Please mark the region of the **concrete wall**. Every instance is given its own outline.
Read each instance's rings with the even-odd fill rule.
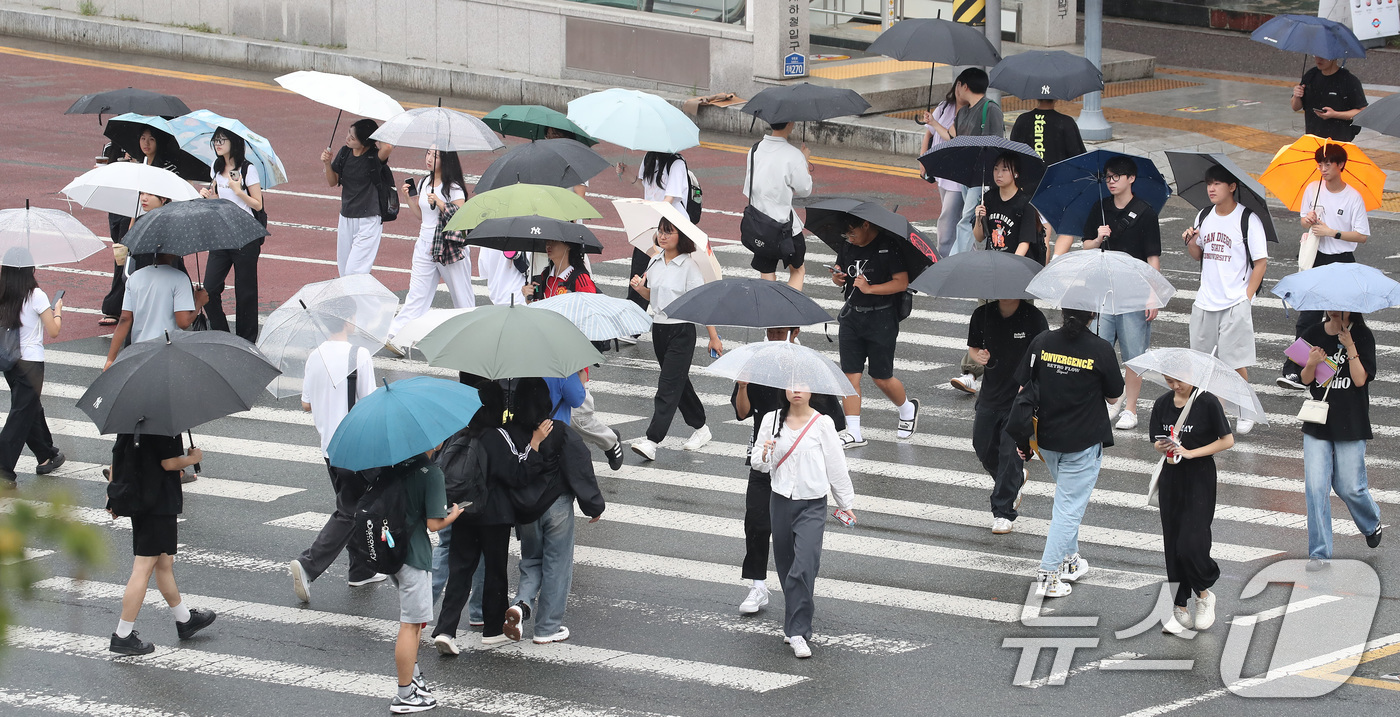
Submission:
[[[98,16],[160,25],[207,26],[222,34],[316,46],[342,46],[346,45],[345,0],[92,0],[92,5],[100,9]],[[58,9],[74,13],[80,12],[82,0],[6,0],[10,6]]]

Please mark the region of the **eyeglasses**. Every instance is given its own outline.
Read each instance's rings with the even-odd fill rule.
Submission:
[[[212,139],[212,144],[226,144],[230,142],[229,138],[220,136]]]
[[[658,228],[657,233],[664,235],[679,235],[679,230],[675,227],[671,227],[669,228]]]
[[[1127,175],[1110,174],[1106,174],[1105,179],[1107,183],[1114,183],[1121,180],[1125,179]]]

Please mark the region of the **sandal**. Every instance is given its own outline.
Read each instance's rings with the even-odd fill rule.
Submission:
[[[107,316],[103,316],[98,323],[99,326],[114,326],[119,323],[119,319],[116,317]]]
[[[920,406],[918,399],[910,398],[908,399],[914,406],[914,415],[912,419],[908,420],[899,420],[897,424],[897,437],[901,439],[908,439],[917,429],[919,417],[918,413]]]

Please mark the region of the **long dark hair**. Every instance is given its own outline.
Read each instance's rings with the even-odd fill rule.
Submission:
[[[233,169],[241,170],[247,164],[246,157],[246,145],[242,137],[219,127],[211,139],[211,146],[214,138],[226,137],[229,143],[228,156],[233,163]],[[214,175],[223,174],[225,167],[225,160],[224,156],[218,156],[216,151],[216,158],[212,166]]]
[[[681,158],[679,154],[649,151],[645,156],[643,162],[643,181],[660,188],[662,175],[669,172],[673,164]]]
[[[1089,323],[1093,321],[1094,313],[1089,311],[1074,309],[1062,309],[1062,328],[1067,338],[1076,339],[1087,329]]]
[[[437,150],[436,175],[442,187],[442,199],[445,203],[450,193],[450,187],[455,184],[466,195],[467,191],[458,153]]]
[[[380,126],[374,119],[364,118],[353,123],[351,126],[356,138],[366,150],[373,153],[377,156],[378,150],[377,141],[372,139],[372,135]]]
[[[165,167],[165,159],[174,142],[174,138],[163,131],[148,126],[143,128],[138,137],[138,150],[140,137],[149,132],[156,144],[154,156],[151,161],[152,166]],[[147,158],[143,155],[139,160],[144,164]]]
[[[23,306],[33,291],[38,288],[34,266],[2,266],[0,270],[0,326],[17,329],[21,324],[21,313]]]

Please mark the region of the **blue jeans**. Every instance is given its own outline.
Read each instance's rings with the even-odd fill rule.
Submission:
[[[529,602],[534,622],[534,634],[538,637],[554,635],[561,627],[572,579],[574,540],[574,495],[566,490],[535,523],[516,526],[521,545],[519,588],[514,602]]]
[[[1041,447],[1040,451],[1056,484],[1051,524],[1049,528],[1040,566],[1042,570],[1057,571],[1063,559],[1078,552],[1079,528],[1098,477],[1102,460],[1102,444],[1096,444],[1086,449],[1070,453],[1055,452]]]
[[[1368,487],[1365,459],[1366,440],[1329,441],[1304,434],[1304,473],[1310,558],[1327,559],[1332,558],[1332,531],[1330,495],[1334,490],[1346,505],[1358,529],[1365,535],[1373,534],[1380,526],[1379,508]]]
[[[982,198],[983,192],[983,186],[966,186],[962,191],[963,205],[961,217],[957,226],[957,237],[951,254],[956,254],[972,249],[975,241],[973,230],[973,223],[975,219],[975,211]]]
[[[1147,321],[1145,311],[1134,311],[1128,313],[1113,315],[1099,315],[1095,323],[1095,333],[1111,345],[1117,342],[1124,363],[1139,356],[1147,351],[1150,343],[1151,329],[1151,322]]]
[[[435,604],[441,595],[448,579],[448,554],[451,541],[451,525],[438,532],[440,543],[433,549],[432,570],[432,598]],[[482,601],[485,574],[480,559],[474,572],[468,606],[468,615],[469,623],[479,623],[483,622]]]

